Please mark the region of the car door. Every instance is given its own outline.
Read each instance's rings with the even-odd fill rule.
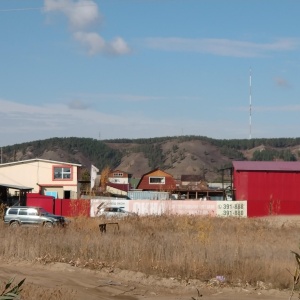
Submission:
[[[35,208],[28,208],[28,223],[31,225],[39,225],[40,223],[40,218],[38,212],[39,211]]]
[[[6,213],[4,217],[4,222],[8,224],[9,223],[12,221],[17,220],[18,222],[18,209],[16,208],[9,208]]]
[[[107,213],[106,215],[109,217],[113,217],[114,214],[113,209],[112,207],[108,207],[105,209]]]
[[[113,207],[112,210],[112,217],[118,217],[120,213],[119,212],[119,208],[117,207]]]
[[[27,208],[20,208],[18,214],[18,218],[20,222],[20,223],[24,225],[29,224],[28,214],[27,212]]]

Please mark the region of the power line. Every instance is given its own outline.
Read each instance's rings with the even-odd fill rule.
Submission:
[[[27,7],[19,8],[4,9],[0,9],[0,12],[11,12],[24,11],[41,10],[46,10],[46,7],[44,6],[42,7],[33,7],[25,8]],[[97,6],[97,4],[96,3],[84,4],[80,4],[80,5],[75,3],[75,7],[82,7],[93,6]]]
[[[4,9],[0,9],[0,12],[9,12],[22,11],[37,10],[42,10],[46,8],[42,7],[32,7],[30,8],[20,8]]]

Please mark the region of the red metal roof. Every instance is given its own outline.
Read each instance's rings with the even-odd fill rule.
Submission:
[[[109,182],[108,184],[107,182],[107,186],[118,189],[123,191],[128,192],[130,188],[130,185],[128,184],[123,184],[113,183]]]
[[[232,163],[235,170],[238,171],[296,171],[300,172],[300,161],[291,162],[283,161],[233,161]]]

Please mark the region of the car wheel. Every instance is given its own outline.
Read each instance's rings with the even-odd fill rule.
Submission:
[[[54,225],[50,222],[45,222],[44,225],[45,228],[52,228],[53,226]]]
[[[10,227],[15,228],[20,226],[20,225],[18,221],[14,221],[10,223]]]

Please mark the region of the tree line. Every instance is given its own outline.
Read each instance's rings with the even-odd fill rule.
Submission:
[[[114,169],[120,164],[123,156],[131,152],[142,152],[149,161],[149,167],[154,168],[159,167],[163,169],[171,167],[165,164],[169,153],[164,153],[161,146],[166,142],[175,140],[177,144],[187,141],[200,140],[211,144],[217,147],[223,155],[233,160],[245,160],[242,150],[249,150],[262,145],[264,146],[264,150],[258,150],[253,153],[252,160],[272,160],[279,159],[287,161],[293,161],[297,160],[300,153],[296,155],[292,153],[290,149],[284,149],[300,145],[300,138],[280,138],[240,139],[214,139],[203,136],[188,135],[188,136],[161,137],[151,138],[129,139],[122,139],[100,140],[89,138],[67,137],[69,138],[53,138],[34,141],[3,147],[4,158],[2,163],[14,161],[17,152],[23,154],[30,153],[32,158],[41,157],[45,151],[61,149],[70,154],[71,163],[80,163],[76,157],[76,153],[80,153],[84,156],[101,170],[107,167]],[[136,146],[126,150],[118,149],[109,145],[113,143],[116,144],[135,144]],[[176,144],[169,152],[176,152]],[[184,157],[184,153],[180,153],[179,158]]]

